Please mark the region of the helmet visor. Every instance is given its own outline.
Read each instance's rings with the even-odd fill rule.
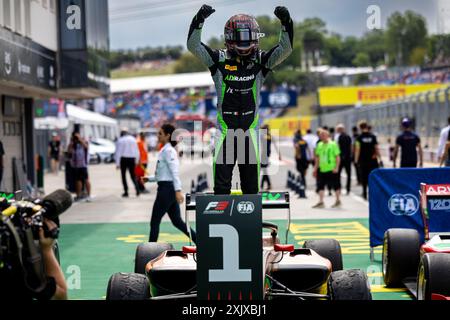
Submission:
[[[244,42],[257,41],[258,39],[258,33],[250,30],[251,29],[237,29],[232,32],[227,33],[225,36],[226,40],[237,42]]]

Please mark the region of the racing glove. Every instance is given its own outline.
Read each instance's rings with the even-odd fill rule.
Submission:
[[[283,6],[277,6],[275,9],[274,13],[275,15],[280,21],[282,25],[287,25],[291,20],[290,14],[287,8]]]
[[[211,6],[204,4],[200,9],[196,15],[197,21],[201,23],[205,21],[211,14],[215,12],[215,8],[214,10]]]

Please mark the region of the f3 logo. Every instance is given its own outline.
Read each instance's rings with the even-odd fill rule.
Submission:
[[[204,212],[204,214],[222,214],[227,208],[229,204],[229,202],[227,201],[222,201],[218,202],[216,201],[212,201],[214,202],[209,202]]]

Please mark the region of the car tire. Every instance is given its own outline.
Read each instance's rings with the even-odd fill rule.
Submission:
[[[419,263],[420,261],[420,236],[416,229],[390,229],[385,232],[383,244],[382,259],[383,278],[387,287],[403,287],[402,281],[408,277],[416,277]]]
[[[173,248],[172,244],[164,243],[148,242],[146,243],[139,244],[136,250],[135,257],[135,265],[134,272],[140,274],[145,274],[145,268],[148,262],[159,256],[162,253],[167,250],[172,250]]]
[[[446,253],[427,253],[422,256],[418,271],[417,280],[417,300],[431,300],[431,296],[433,293],[445,296],[450,296],[450,255]]]
[[[359,269],[350,269],[348,270],[343,270],[332,272],[329,279],[328,284],[328,292],[331,300],[372,300],[372,297],[369,283],[368,278],[365,272]]]
[[[151,297],[150,292],[149,282],[146,276],[141,274],[131,273],[116,273],[109,279],[106,296],[106,300],[146,300]]]
[[[343,269],[343,261],[340,243],[334,239],[320,239],[318,240],[308,240],[304,243],[303,247],[313,250],[321,256],[327,259],[331,262],[332,267],[332,271],[338,271]]]

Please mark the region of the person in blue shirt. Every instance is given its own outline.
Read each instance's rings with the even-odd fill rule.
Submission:
[[[153,207],[150,225],[150,231],[149,242],[157,242],[159,234],[160,224],[164,215],[167,213],[173,225],[189,237],[189,233],[185,222],[181,219],[180,206],[184,201],[184,197],[182,193],[182,186],[179,174],[179,160],[175,149],[176,141],[172,137],[175,130],[174,126],[170,124],[164,124],[158,132],[158,137],[159,143],[163,146],[159,152],[157,161],[156,172],[154,176],[141,178],[143,182],[157,182],[158,186],[156,198]],[[193,242],[196,243],[196,234],[191,228],[191,237]]]
[[[419,136],[412,131],[412,121],[407,118],[403,118],[402,123],[403,133],[398,136],[396,140],[396,145],[394,151],[393,159],[393,163],[394,169],[396,166],[396,161],[399,149],[401,148],[401,157],[400,168],[406,168],[410,167],[414,168],[417,167],[419,157],[419,167],[423,167],[423,151],[421,146],[421,142]]]

